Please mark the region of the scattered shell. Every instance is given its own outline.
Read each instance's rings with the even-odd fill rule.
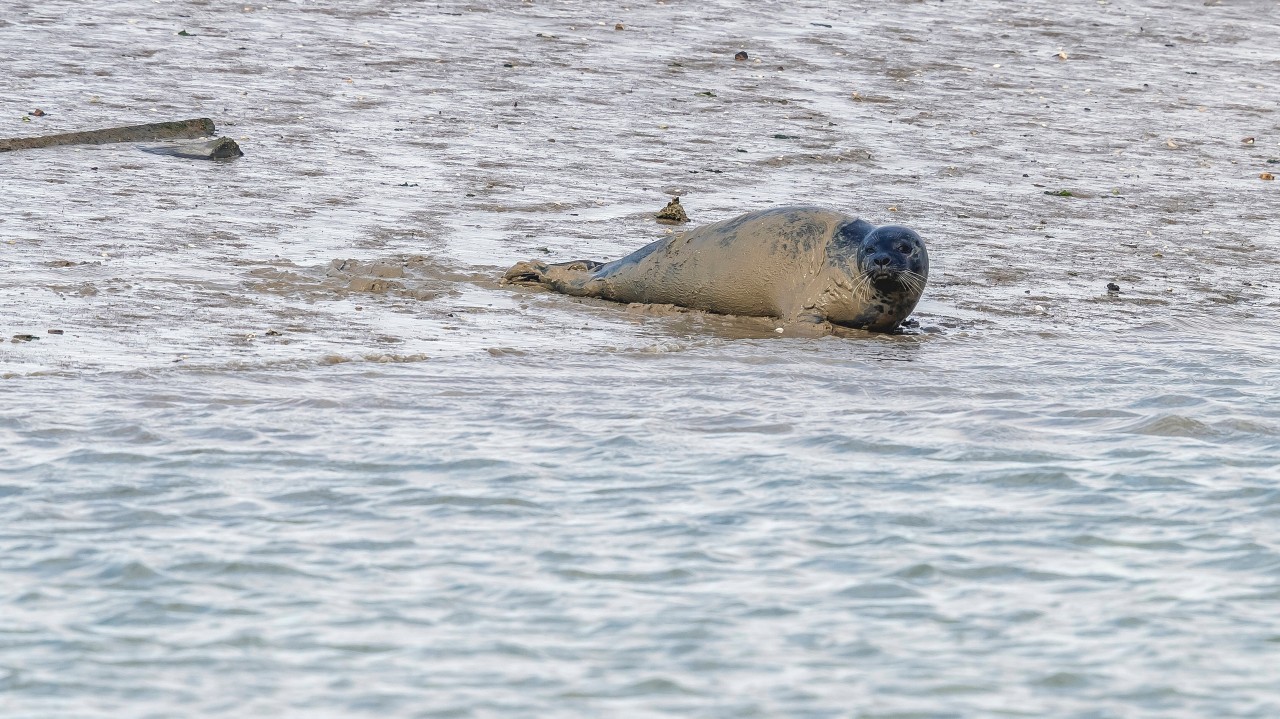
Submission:
[[[1246,137],[1241,140],[1242,144],[1251,145],[1255,144],[1255,137],[1249,136],[1251,137]]]
[[[1172,149],[1176,149],[1180,146],[1171,138],[1166,140],[1166,146]]]
[[[1055,55],[1060,61],[1064,61],[1068,59],[1069,55],[1064,51],[1060,51]]]

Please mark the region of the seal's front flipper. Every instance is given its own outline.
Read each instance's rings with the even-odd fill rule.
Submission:
[[[833,333],[833,325],[822,315],[815,312],[805,312],[786,319],[778,329],[783,337],[802,337],[813,338],[826,336]]]

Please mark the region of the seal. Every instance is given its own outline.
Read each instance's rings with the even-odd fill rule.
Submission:
[[[788,322],[826,323],[881,332],[893,332],[917,305],[928,278],[928,254],[919,234],[903,226],[877,226],[852,216],[818,207],[785,207],[757,211],[683,232],[650,244],[618,260],[605,263],[587,260],[551,264],[535,260],[518,263],[505,273],[503,284],[536,284],[564,294],[632,303],[671,304],[723,314],[776,317]]]

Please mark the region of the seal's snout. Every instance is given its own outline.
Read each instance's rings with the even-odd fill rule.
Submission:
[[[906,257],[899,253],[889,251],[869,252],[863,260],[863,273],[876,280],[885,279],[891,279],[909,269]]]

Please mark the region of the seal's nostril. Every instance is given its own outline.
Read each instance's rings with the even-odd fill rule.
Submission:
[[[874,264],[881,267],[889,265],[891,261],[889,257],[881,255],[873,259]]]

